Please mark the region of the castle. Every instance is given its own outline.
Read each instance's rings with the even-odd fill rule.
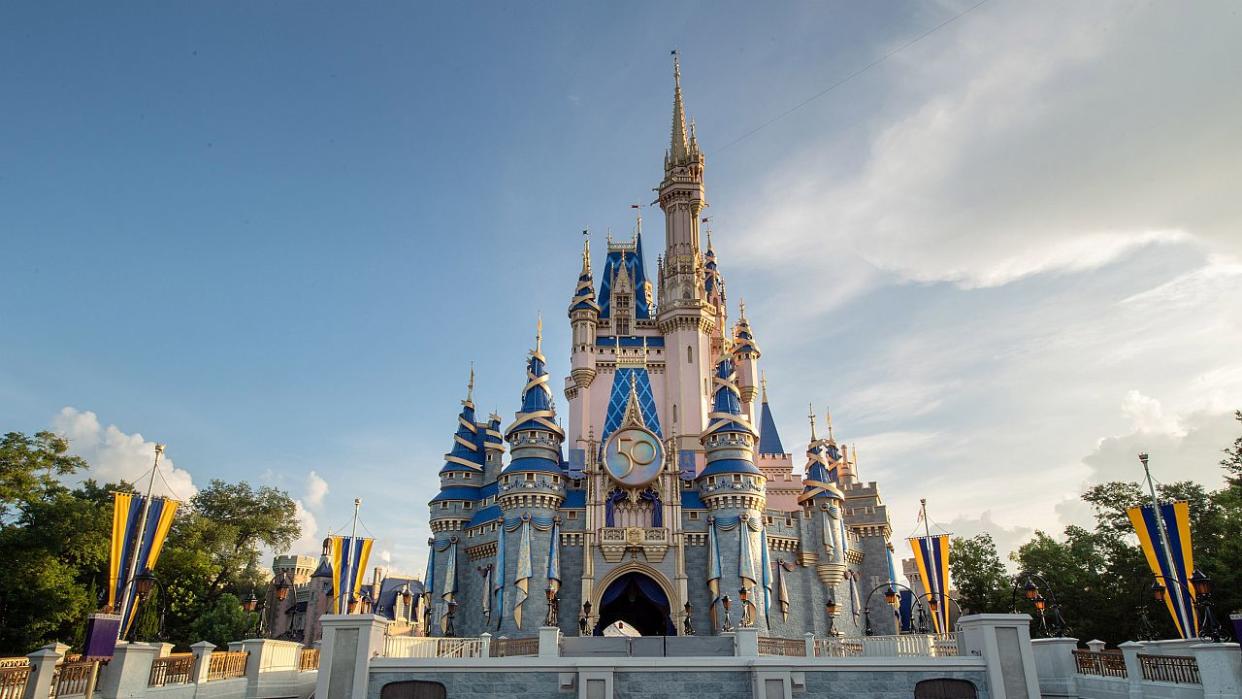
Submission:
[[[705,157],[685,113],[676,57],[671,137],[657,194],[665,221],[664,251],[656,260],[654,279],[648,277],[641,227],[628,242],[609,239],[597,290],[588,238],[568,315],[572,331],[571,365],[563,389],[568,411],[558,411],[539,331],[528,361],[521,405],[507,427],[498,415],[479,420],[470,392],[462,403],[452,447],[439,474],[441,490],[430,502],[430,549],[424,591],[423,623],[428,634],[529,636],[553,620],[567,635],[618,629],[645,635],[718,634],[742,624],[774,636],[799,637],[804,633],[862,635],[867,601],[874,633],[894,633],[893,611],[874,590],[894,579],[889,519],[875,484],[859,481],[856,462],[834,438],[831,422],[818,434],[813,414],[803,474],[795,475],[770,409],[759,363],[763,355],[743,305],[730,328],[724,278],[709,235],[702,249]]]

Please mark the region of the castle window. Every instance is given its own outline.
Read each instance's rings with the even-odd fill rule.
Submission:
[[[693,363],[693,346],[688,345],[686,351],[687,361],[688,365]]]
[[[581,488],[582,483],[582,479],[574,479],[573,482],[573,487],[576,489]]]
[[[554,476],[552,477],[552,481],[554,485],[558,485],[559,483],[559,476]]]
[[[793,522],[791,517],[786,517],[785,522],[785,526],[787,527],[791,527],[793,526]]]
[[[716,480],[715,476],[711,476],[708,480],[708,484],[710,485],[714,485],[716,484]]]
[[[575,511],[569,511],[567,514],[567,519],[572,520],[578,519],[577,518],[577,512]]]
[[[468,480],[472,479],[472,474],[468,473],[464,473],[463,475],[463,479]]]
[[[698,520],[699,518],[699,513],[696,511],[693,511],[689,512],[689,519],[692,520]]]
[[[773,522],[773,518],[770,516],[765,516],[765,521],[767,525],[771,525]]]
[[[463,509],[468,510],[472,509],[473,505],[473,503],[467,501],[463,503]]]
[[[741,482],[741,478],[740,474],[733,474],[733,482],[735,483],[739,483]]]
[[[525,480],[529,482],[531,482],[535,481],[535,474],[533,473],[526,473],[525,476]]]
[[[446,479],[454,479],[455,475],[453,472],[449,472],[445,475]]]
[[[672,420],[675,425],[678,421],[678,408],[677,404],[673,404],[672,409]]]
[[[449,505],[448,501],[441,501],[440,505],[440,509],[448,509],[448,505]]]

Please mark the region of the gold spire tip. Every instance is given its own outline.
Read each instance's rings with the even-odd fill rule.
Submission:
[[[542,321],[542,315],[540,311],[537,316],[537,325],[536,342],[535,353],[541,354],[543,322]]]

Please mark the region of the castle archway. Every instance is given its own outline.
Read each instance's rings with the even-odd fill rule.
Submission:
[[[644,572],[632,570],[619,576],[606,586],[600,596],[598,606],[598,621],[594,630],[594,635],[602,635],[605,628],[619,621],[623,621],[636,629],[644,636],[676,636],[676,628],[672,621],[670,601],[664,586]]]

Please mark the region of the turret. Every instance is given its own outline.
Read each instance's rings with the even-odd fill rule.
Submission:
[[[758,362],[761,356],[761,351],[753,336],[745,311],[745,303],[739,305],[739,317],[734,329],[734,335],[731,350],[737,369],[740,394],[746,412],[753,416],[755,411],[754,400],[757,396],[759,387]]]
[[[846,554],[849,548],[849,540],[844,520],[844,497],[838,486],[832,463],[832,455],[836,450],[835,443],[819,439],[816,434],[814,411],[809,414],[811,425],[811,436],[807,451],[807,462],[804,473],[804,490],[797,500],[813,521],[815,526],[803,530],[815,538],[815,551],[817,562],[817,572],[822,582],[834,588],[842,579],[847,568]]]
[[[504,439],[501,431],[501,419],[498,414],[492,413],[489,418],[484,431],[484,444],[485,456],[483,482],[487,484],[494,484],[503,466],[503,457],[505,449]]]
[[[534,510],[553,512],[560,506],[565,490],[562,448],[564,434],[556,420],[545,357],[541,352],[542,334],[542,321],[540,321],[535,348],[530,354],[527,366],[527,379],[522,394],[522,404],[512,424],[507,428],[505,436],[510,445],[510,462],[501,472],[498,501],[503,511],[529,513]]]
[[[714,396],[708,424],[700,440],[706,452],[706,466],[698,478],[704,501],[713,509],[724,507],[740,507],[761,512],[765,501],[764,488],[766,478],[755,464],[755,448],[758,435],[743,411],[732,358],[724,357],[717,363],[713,378]]]
[[[433,532],[459,531],[471,519],[478,497],[478,490],[484,482],[485,451],[482,426],[475,423],[475,406],[472,399],[474,383],[474,374],[472,366],[466,398],[461,402],[462,408],[458,416],[458,425],[453,437],[453,447],[445,456],[445,463],[440,472],[440,492],[430,501],[431,513],[431,525]]]
[[[584,389],[590,386],[596,375],[594,350],[596,342],[600,308],[596,302],[591,268],[589,238],[584,243],[582,255],[582,266],[575,291],[568,312],[571,323],[572,340],[571,353],[571,374],[575,388]]]

